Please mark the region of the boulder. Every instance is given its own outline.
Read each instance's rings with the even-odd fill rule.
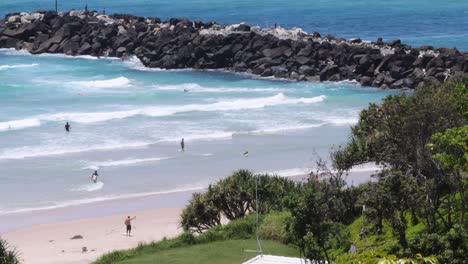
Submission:
[[[91,54],[91,53],[93,50],[92,46],[87,42],[84,42],[79,49],[78,48],[77,54],[82,55],[86,55]]]
[[[324,81],[329,79],[332,75],[338,73],[339,69],[340,68],[336,65],[329,65],[324,68],[324,69],[320,71],[320,81]]]
[[[0,39],[0,47],[5,48],[15,48],[17,44],[20,40],[18,39],[8,37],[4,36],[1,36]]]
[[[241,31],[243,32],[250,31],[251,27],[249,25],[245,24],[241,24],[235,28],[234,27],[234,31]]]
[[[363,86],[372,86],[374,80],[370,77],[366,76],[363,76],[359,79],[359,83]]]
[[[60,44],[60,49],[62,49],[64,54],[69,55],[76,55],[76,54],[80,48],[79,43],[74,41],[68,40],[66,40]]]

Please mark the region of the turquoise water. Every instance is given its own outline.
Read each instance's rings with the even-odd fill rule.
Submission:
[[[247,168],[259,172],[277,172],[285,176],[305,173],[319,155],[325,157],[330,147],[345,142],[351,125],[356,122],[358,111],[371,102],[378,101],[390,92],[372,88],[363,88],[351,83],[313,83],[260,79],[245,75],[219,72],[147,70],[135,59],[124,61],[113,59],[76,58],[52,55],[33,56],[16,50],[0,50],[0,178],[0,213],[9,213],[17,211],[52,208],[152,193],[199,188],[239,168]],[[89,177],[96,168],[100,174],[98,184],[91,184]],[[179,141],[185,138],[186,152],[180,152]],[[71,123],[71,132],[67,134],[63,129],[66,121]],[[246,150],[251,154],[247,157],[242,155]]]
[[[266,26],[272,26],[275,22],[284,27],[290,27],[299,26],[309,32],[317,31],[323,34],[330,34],[340,37],[352,38],[359,37],[363,39],[374,40],[378,37],[383,37],[385,41],[400,38],[406,43],[417,46],[424,44],[448,47],[456,47],[462,50],[468,51],[468,1],[463,0],[318,0],[285,1],[281,0],[174,0],[169,2],[165,1],[143,0],[101,0],[97,1],[81,0],[59,1],[59,10],[83,9],[86,2],[89,8],[101,11],[105,8],[107,13],[128,13],[145,16],[157,16],[162,18],[179,17],[209,21],[213,20],[219,23],[237,23],[243,20],[253,25]],[[54,0],[2,0],[0,4],[0,15],[15,11],[33,11],[39,9],[54,9]]]
[[[257,172],[274,172],[286,176],[304,173],[314,166],[314,161],[320,156],[326,158],[329,149],[346,141],[352,125],[357,122],[358,112],[372,102],[378,102],[386,95],[398,92],[358,86],[352,83],[319,83],[261,79],[252,76],[214,71],[168,71],[144,68],[137,60],[99,59],[88,57],[77,58],[53,55],[32,56],[23,52],[3,49],[0,53],[0,214],[64,207],[120,198],[201,188],[239,168],[247,168]],[[300,26],[310,32],[319,31],[323,34],[371,39],[381,36],[388,39],[399,38],[412,45],[427,44],[468,49],[467,1],[265,1],[173,1],[169,4],[156,1],[136,1],[113,0],[88,2],[89,9],[106,9],[108,13],[122,12],[166,18],[175,16],[229,23],[244,21],[254,25],[268,26],[276,22],[284,27]],[[0,14],[22,10],[51,9],[53,1],[2,0]],[[60,9],[83,8],[85,1],[61,1]],[[97,184],[90,183],[90,174],[97,169],[100,176]],[[63,125],[68,121],[71,125],[71,133],[65,133]],[[187,149],[182,153],[179,144],[184,137]],[[247,157],[242,155],[246,150],[251,154]]]

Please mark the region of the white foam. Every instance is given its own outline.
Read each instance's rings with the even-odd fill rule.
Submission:
[[[260,134],[258,135],[265,134],[278,134],[283,132],[294,131],[305,130],[307,129],[320,127],[328,123],[320,123],[318,124],[310,124],[294,125],[286,126],[284,125],[272,128],[263,128],[247,132],[247,134]]]
[[[72,154],[91,151],[95,151],[114,150],[118,149],[139,148],[145,147],[153,143],[147,142],[128,142],[110,141],[100,145],[96,145],[68,147],[54,145],[40,146],[21,147],[9,149],[5,149],[4,151],[0,152],[0,160],[9,159],[20,159],[38,157],[61,155],[68,154]]]
[[[83,87],[88,88],[117,88],[128,87],[130,83],[130,80],[125,77],[121,76],[116,78],[104,80],[83,81],[70,82],[70,85]]]
[[[132,69],[140,71],[159,72],[166,72],[173,71],[177,72],[182,71],[190,71],[195,70],[191,68],[177,69],[169,69],[155,68],[151,68],[144,66],[142,62],[135,56],[133,56],[126,59],[122,63],[126,66]]]
[[[4,209],[0,211],[0,215],[12,214],[29,212],[49,210],[68,207],[95,203],[109,201],[127,199],[145,197],[149,196],[170,194],[175,193],[203,191],[207,186],[199,186],[194,186],[186,188],[180,188],[164,191],[150,192],[129,194],[113,195],[91,198],[76,200],[72,200],[60,202],[50,202],[50,205],[41,206],[25,208],[9,209]]]
[[[358,165],[351,168],[350,172],[374,172],[379,171],[383,169],[383,167],[378,165],[374,163],[368,163],[360,165]]]
[[[285,91],[285,89],[277,88],[258,88],[236,87],[226,87],[222,86],[218,87],[208,87],[202,86],[196,83],[181,83],[183,84],[165,85],[161,84],[157,84],[153,85],[153,88],[158,91],[184,91],[200,93],[233,93],[256,92],[280,92]]]
[[[114,57],[97,57],[89,55],[78,55],[74,56],[62,54],[54,54],[50,53],[34,54],[34,55],[30,53],[26,50],[25,49],[19,50],[17,50],[13,48],[1,48],[0,52],[6,55],[25,56],[30,56],[51,57],[62,58],[71,59],[75,59],[96,60],[100,59],[113,60],[120,60],[120,58]]]
[[[36,118],[29,118],[31,119],[26,119],[16,120],[4,122],[0,122],[0,132],[2,131],[15,130],[27,128],[40,126],[41,124],[40,120]]]
[[[357,123],[359,119],[356,117],[343,117],[331,116],[333,117],[328,117],[327,120],[329,123],[337,125],[353,125]]]
[[[271,171],[258,172],[258,174],[263,174],[274,175],[282,177],[289,177],[306,175],[310,174],[311,170],[310,168],[290,168],[288,169],[283,169]]]
[[[81,123],[93,123],[107,121],[115,119],[122,119],[140,115],[152,117],[157,117],[168,116],[180,113],[198,111],[202,112],[221,111],[233,111],[253,109],[257,109],[271,106],[293,104],[311,104],[321,102],[325,100],[327,96],[323,95],[309,98],[291,98],[286,96],[282,93],[278,93],[276,96],[265,97],[219,101],[211,104],[195,104],[181,105],[159,106],[139,108],[123,111],[75,113],[77,112],[50,114],[38,116],[38,119],[50,121],[71,121]]]
[[[97,183],[90,183],[82,185],[76,187],[71,189],[71,191],[80,192],[92,192],[103,189],[104,185],[104,183],[100,181],[95,182]]]
[[[270,171],[258,172],[258,174],[264,174],[275,175],[283,177],[290,177],[297,176],[308,175],[312,172],[314,172],[317,170],[313,168],[301,167],[296,167],[298,168],[293,168],[276,170]],[[357,172],[376,172],[382,170],[382,166],[379,166],[374,163],[368,163],[364,164],[355,166],[349,171],[350,173]]]
[[[26,50],[17,50],[13,48],[2,48],[1,50],[0,48],[0,52],[6,55],[26,56],[31,56],[33,55]]]
[[[201,140],[202,141],[220,140],[227,139],[231,139],[234,133],[232,132],[215,131],[211,131],[209,132],[202,133],[196,134],[190,134],[182,136],[174,136],[164,137],[158,142],[179,142],[183,136],[185,142]]]
[[[28,68],[37,66],[40,64],[34,63],[32,64],[22,64],[6,65],[0,65],[0,71],[3,70],[13,69],[18,68]]]
[[[172,157],[160,157],[158,158],[154,158],[134,159],[114,160],[98,162],[95,162],[88,166],[83,168],[84,169],[92,169],[96,170],[103,167],[124,166],[129,166],[134,165],[139,163],[143,163],[159,161],[170,159],[174,158]]]

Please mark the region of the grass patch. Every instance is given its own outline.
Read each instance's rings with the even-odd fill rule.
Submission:
[[[257,245],[255,240],[250,239],[248,240],[234,240],[220,241],[178,248],[163,250],[149,254],[144,254],[137,257],[114,263],[127,264],[137,264],[154,263],[163,264],[167,263],[176,264],[188,263],[221,264],[238,264],[254,257],[256,253],[252,252],[247,252],[244,250],[255,250]],[[262,241],[262,245],[264,248],[264,253],[273,255],[292,256],[296,257],[300,254],[296,248],[273,241]]]

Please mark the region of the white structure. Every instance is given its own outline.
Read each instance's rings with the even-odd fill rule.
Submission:
[[[258,256],[243,263],[241,264],[312,264],[314,263],[309,260],[303,259],[301,258],[287,257],[282,256],[264,255],[258,255]]]

